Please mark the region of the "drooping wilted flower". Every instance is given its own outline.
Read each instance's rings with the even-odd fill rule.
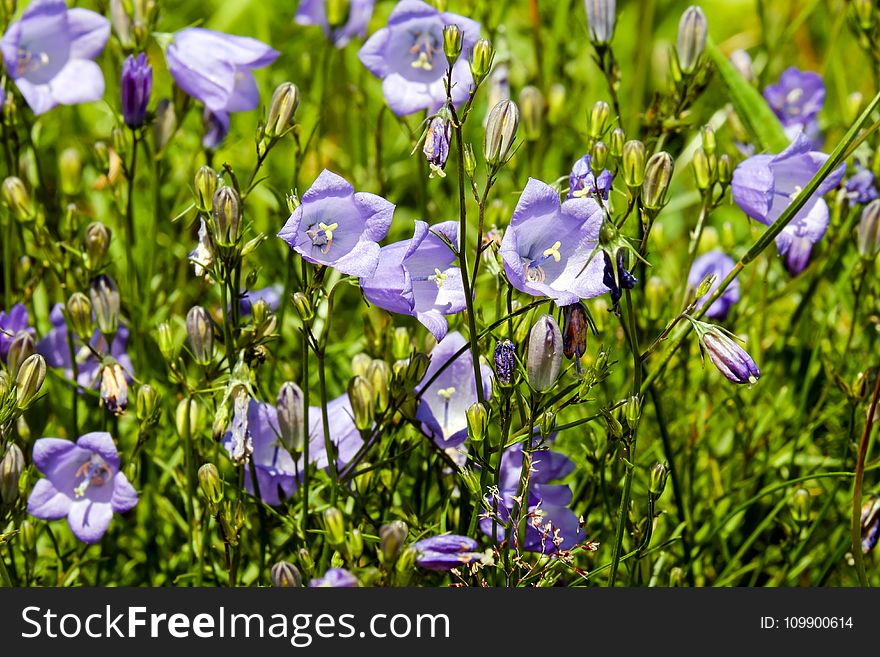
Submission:
[[[735,169],[731,185],[733,199],[747,215],[765,225],[772,225],[791,202],[809,182],[828,158],[826,154],[812,150],[809,139],[800,133],[788,148],[776,155],[762,154],[750,157]],[[814,193],[801,208],[793,219],[776,238],[778,253],[785,258],[786,269],[793,275],[799,274],[808,264],[813,247],[826,232],[829,220],[829,207],[821,197],[838,185],[844,176],[846,165],[842,164],[831,172]]]
[[[826,91],[822,77],[817,73],[799,70],[795,67],[790,67],[782,73],[778,83],[766,87],[763,96],[784,127],[788,137],[794,140],[798,133],[804,133],[809,140],[813,150],[819,147],[819,130],[817,118],[824,104]]]
[[[715,280],[707,292],[697,303],[697,308],[701,308],[709,297],[718,287],[727,275],[733,270],[735,263],[732,259],[720,250],[713,250],[697,258],[694,262],[688,276],[688,285],[696,290],[702,281],[709,275],[713,275]],[[705,314],[709,319],[724,320],[727,316],[732,305],[739,301],[740,295],[739,279],[734,279],[724,292],[712,305]]]
[[[380,248],[377,242],[385,237],[391,224],[395,206],[380,196],[364,192],[355,192],[351,184],[340,176],[325,169],[306,192],[278,235],[282,239],[308,262],[330,266],[346,274],[362,277],[372,277],[379,263]]]
[[[455,447],[467,440],[467,409],[478,400],[472,359],[470,350],[466,350],[444,369],[430,385],[426,385],[440,368],[453,358],[458,351],[467,344],[465,339],[458,331],[447,334],[431,351],[429,366],[421,381],[413,390],[420,396],[416,417],[421,423],[421,430],[438,445],[443,448]],[[490,398],[492,389],[492,371],[488,366],[480,364],[484,398]]]
[[[128,400],[128,384],[125,372],[118,363],[114,362],[105,364],[101,369],[101,376],[100,391],[101,399],[106,409],[115,415],[122,415],[127,408]]]
[[[605,168],[596,176],[591,167],[591,156],[584,155],[573,164],[569,179],[568,199],[586,196],[600,197],[603,201],[607,201],[612,185],[612,173]]]
[[[633,289],[638,280],[627,268],[626,261],[626,250],[622,249],[618,249],[616,253],[616,258],[613,262],[607,251],[603,250],[603,260],[604,264],[603,273],[603,283],[610,290],[612,303],[612,309],[616,312],[620,300],[622,296],[622,291],[626,289]]]
[[[451,118],[447,111],[442,110],[431,119],[425,133],[423,152],[431,169],[431,176],[445,177],[444,169],[449,155],[449,147],[452,135],[452,129]]]
[[[530,178],[513,213],[509,228],[505,232],[500,251],[508,279],[514,288],[533,296],[553,298],[559,306],[572,304],[583,298],[591,298],[607,292],[608,288],[603,282],[603,264],[601,259],[593,255],[604,213],[595,200],[588,198],[572,198],[561,203],[557,192],[546,183]]]
[[[295,18],[297,24],[320,26],[327,37],[337,48],[342,48],[348,44],[351,39],[364,36],[373,11],[375,0],[349,0],[347,15],[340,17],[328,15],[328,0],[301,0]]]
[[[12,342],[19,332],[26,332],[33,336],[34,328],[28,326],[29,320],[28,312],[25,306],[19,303],[12,306],[8,313],[4,311],[0,311],[0,360],[6,362],[9,349]]]
[[[589,329],[589,319],[585,306],[581,302],[562,307],[563,315],[563,323],[562,332],[564,356],[569,359],[574,359],[578,372],[580,372],[580,360],[586,351],[586,346]]]
[[[309,585],[311,587],[353,588],[357,588],[359,585],[357,578],[350,572],[344,569],[338,568],[332,568],[327,570],[322,577],[312,579]]]
[[[206,276],[213,263],[213,244],[204,219],[200,217],[200,226],[198,232],[198,243],[194,250],[190,252],[188,256],[190,261],[193,265],[195,274],[198,277]]]
[[[520,515],[512,519],[515,525],[513,533],[514,538],[518,535],[518,529],[525,523],[525,542],[518,548],[523,551],[550,554],[573,547],[577,543],[580,530],[579,518],[568,507],[572,499],[572,491],[568,485],[550,483],[569,475],[575,468],[574,463],[562,454],[548,449],[532,452],[529,492],[525,510],[520,509]],[[522,444],[518,443],[504,451],[501,462],[501,474],[498,498],[487,500],[488,507],[494,511],[497,502],[496,531],[495,540],[500,542],[506,539],[507,529],[504,525],[509,523],[515,506],[522,472]],[[493,517],[484,517],[480,522],[480,528],[487,536],[492,536]],[[547,440],[554,440],[552,435]]]
[[[695,320],[691,320],[700,340],[702,346],[712,362],[725,377],[738,384],[752,384],[756,383],[761,374],[759,369],[752,357],[726,332],[717,326]]]
[[[439,340],[443,339],[449,327],[444,316],[464,311],[466,304],[459,267],[455,266],[457,259],[449,245],[440,236],[453,245],[458,244],[458,224],[453,221],[443,222],[429,227],[425,222],[416,221],[413,238],[382,247],[379,253],[379,263],[371,278],[361,278],[360,282],[365,298],[375,305],[395,313],[415,316]]]
[[[177,31],[165,52],[169,71],[179,87],[190,96],[203,103],[207,110],[217,115],[235,112],[253,110],[259,103],[259,91],[252,71],[269,65],[279,56],[278,52],[267,45],[253,38],[230,35],[204,28],[192,27]]]
[[[133,128],[138,127],[144,123],[152,89],[152,69],[147,60],[145,53],[140,53],[136,59],[132,54],[126,59],[123,65],[120,89],[123,118],[126,125]]]
[[[381,79],[384,97],[392,111],[399,116],[406,115],[422,110],[434,111],[446,102],[445,76],[448,65],[443,50],[443,29],[445,25],[457,25],[462,31],[462,53],[468,53],[480,37],[480,25],[475,21],[453,13],[439,11],[434,7],[419,0],[403,0],[391,11],[387,26],[374,33],[359,51],[358,56],[370,72]],[[467,99],[473,80],[467,57],[460,56],[452,68],[452,101],[457,105]]]
[[[482,562],[487,559],[486,555],[478,551],[478,543],[473,539],[465,536],[450,534],[422,539],[413,544],[413,548],[416,552],[416,563],[419,567],[431,570],[443,571],[461,567],[476,562]]]
[[[96,543],[106,532],[114,513],[127,513],[138,503],[138,495],[120,468],[119,456],[111,435],[105,432],[93,432],[81,436],[76,443],[59,438],[41,438],[34,443],[33,456],[34,465],[47,477],[38,481],[30,495],[27,506],[28,514],[44,520],[57,520],[66,517],[73,533],[81,541],[88,544]]]
[[[11,23],[2,39],[2,51],[6,70],[35,114],[41,115],[59,104],[70,105],[100,100],[104,93],[104,78],[100,68],[93,60],[102,52],[110,34],[110,23],[98,13],[80,8],[68,9],[64,0],[33,0],[25,10],[20,19]]]

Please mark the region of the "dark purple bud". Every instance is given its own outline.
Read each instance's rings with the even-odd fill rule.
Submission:
[[[617,309],[622,293],[622,289],[632,289],[639,280],[626,269],[625,254],[624,250],[618,250],[616,259],[617,265],[615,268],[607,251],[603,251],[605,266],[603,276],[603,283],[611,290],[612,309]]]
[[[730,337],[717,327],[701,323],[703,327],[698,329],[702,343],[710,359],[723,375],[730,380],[739,384],[754,384],[760,378],[760,370],[751,356]]]
[[[444,109],[431,119],[426,130],[423,151],[432,171],[431,176],[445,177],[444,169],[449,155],[449,146],[452,134],[452,127],[448,112]]]
[[[580,358],[585,354],[589,322],[584,304],[580,301],[562,308],[563,316],[563,355],[570,360],[574,358],[579,372],[580,370]]]
[[[144,122],[152,88],[152,70],[144,53],[140,53],[136,58],[132,55],[128,56],[123,65],[121,83],[121,98],[123,118],[126,125],[132,128],[141,126]]]
[[[417,554],[416,562],[419,567],[434,570],[451,570],[475,561],[481,561],[485,558],[482,553],[476,552],[478,545],[476,541],[466,536],[452,535],[445,535],[432,537],[416,542],[413,547]]]
[[[516,367],[515,358],[515,344],[511,341],[506,339],[497,343],[494,353],[494,357],[495,369],[498,382],[502,385],[510,385],[513,381]]]

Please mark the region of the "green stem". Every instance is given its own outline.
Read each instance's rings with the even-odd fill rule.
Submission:
[[[868,586],[868,582],[865,567],[861,543],[861,516],[862,494],[865,466],[870,440],[874,417],[880,395],[880,376],[877,379],[868,411],[866,423],[860,441],[854,480],[851,520],[851,530],[852,552],[858,576],[861,586]]]

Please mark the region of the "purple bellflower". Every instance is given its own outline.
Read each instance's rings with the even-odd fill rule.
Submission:
[[[19,332],[27,332],[33,335],[35,331],[33,327],[29,327],[29,316],[25,306],[19,303],[12,306],[9,313],[0,310],[0,361],[6,362],[10,345]]]
[[[457,535],[443,535],[426,538],[416,542],[413,546],[417,553],[416,564],[425,569],[444,571],[458,568],[473,562],[481,562],[486,558],[484,553],[478,552],[478,543],[473,538]]]
[[[604,212],[596,201],[590,198],[572,198],[561,203],[558,193],[546,183],[530,178],[514,210],[509,228],[505,232],[500,251],[508,279],[514,288],[533,296],[553,298],[559,306],[569,305],[583,298],[592,298],[608,292],[609,288],[603,281],[604,267],[603,258],[596,256],[595,249]]]
[[[526,524],[525,544],[519,546],[522,551],[551,554],[572,548],[578,541],[580,530],[579,519],[569,507],[572,500],[572,492],[568,484],[554,484],[550,482],[563,478],[573,471],[575,466],[566,456],[550,450],[533,452],[532,471],[530,478]],[[507,449],[502,457],[500,486],[497,500],[489,500],[489,506],[494,509],[496,501],[500,523],[495,521],[496,539],[499,543],[506,538],[507,530],[502,523],[510,523],[510,515],[515,505],[514,499],[517,494],[522,470],[522,444],[517,444]],[[486,535],[492,536],[493,519],[484,517],[480,522],[481,529]],[[513,530],[515,536],[520,525]]]
[[[228,129],[229,113],[253,110],[259,105],[259,91],[252,71],[269,65],[279,56],[278,52],[260,41],[247,37],[230,35],[203,28],[192,27],[176,32],[166,50],[166,58],[169,70],[177,85],[190,96],[203,103],[211,118],[222,128],[205,131],[215,133],[214,143],[218,144],[223,139],[215,137]]]
[[[307,262],[330,266],[346,274],[367,278],[373,276],[379,262],[380,247],[377,242],[385,237],[390,227],[395,206],[380,196],[363,192],[355,193],[351,184],[342,177],[325,169],[302,197],[300,205],[295,209],[278,235]]]
[[[878,193],[875,183],[875,179],[874,175],[870,169],[862,168],[857,166],[857,172],[848,179],[845,186],[846,194],[849,203],[851,207],[859,204],[866,204],[878,197]]]
[[[301,0],[295,18],[297,24],[320,26],[328,39],[333,43],[336,48],[343,48],[354,38],[358,38],[364,36],[374,8],[375,0],[351,0],[348,15],[344,23],[338,26],[331,27],[328,20],[327,11],[327,0]]]
[[[264,300],[272,312],[277,311],[280,306],[284,289],[283,285],[276,283],[260,290],[250,291],[243,293],[240,299],[240,307],[242,314],[246,315],[251,313],[253,303],[260,299]]]
[[[821,76],[813,72],[803,71],[791,66],[783,72],[778,83],[765,88],[764,97],[784,127],[788,137],[793,140],[802,131],[815,149],[819,147],[819,131],[817,117],[823,106],[826,93],[825,86]]]
[[[424,377],[414,390],[420,396],[416,417],[421,423],[421,430],[439,446],[444,449],[461,445],[468,437],[466,412],[469,407],[478,401],[471,352],[467,350],[444,369],[431,384],[426,385],[442,367],[463,347],[467,344],[465,339],[458,331],[447,334],[434,348],[430,355],[430,363]],[[490,398],[492,390],[492,370],[487,366],[480,363],[484,398]]]
[[[475,21],[453,13],[440,12],[434,7],[419,0],[401,0],[390,14],[387,26],[374,33],[359,51],[359,57],[368,70],[381,79],[385,100],[396,115],[403,116],[422,110],[437,111],[446,101],[445,77],[448,65],[443,48],[443,26],[454,24],[462,30],[462,52],[452,69],[452,101],[457,105],[467,100],[473,81],[466,55],[480,37],[480,25]]]
[[[688,285],[696,289],[707,275],[715,275],[715,280],[706,295],[697,302],[697,308],[701,308],[724,279],[733,269],[735,265],[734,260],[720,250],[715,249],[697,258],[692,265],[688,277]],[[732,305],[738,302],[740,297],[739,279],[734,279],[724,292],[712,305],[705,314],[709,319],[724,320],[727,316]]]
[[[74,357],[77,364],[77,383],[84,388],[96,388],[100,382],[102,362],[94,355],[93,351],[104,357],[108,355],[117,361],[127,376],[134,370],[126,349],[129,333],[127,328],[120,325],[109,348],[103,335],[96,331],[90,341],[91,350],[74,335]],[[50,321],[53,327],[49,332],[37,345],[37,352],[44,356],[48,366],[62,369],[66,378],[73,379],[73,370],[68,342],[68,330],[63,312],[63,304],[59,303],[54,306],[50,314]]]
[[[246,434],[247,450],[252,456],[262,501],[274,507],[293,494],[297,486],[297,475],[301,476],[305,463],[302,455],[295,464],[289,452],[283,447],[275,405],[250,400],[244,417],[239,417],[237,408],[231,429],[223,438],[223,446],[234,459],[237,448],[235,434],[238,430]],[[363,444],[360,433],[354,425],[352,409],[347,394],[328,402],[329,429],[332,443],[336,446],[338,465],[342,466],[355,456]],[[325,468],[330,464],[325,448],[322,415],[320,407],[309,407],[309,461],[319,469]],[[245,486],[248,492],[254,494],[250,468],[245,468]]]
[[[203,128],[202,146],[209,150],[216,150],[222,143],[228,134],[230,127],[230,118],[228,112],[213,112],[205,107],[202,118]]]
[[[312,579],[309,586],[314,587],[349,588],[355,588],[359,587],[359,583],[356,577],[352,573],[347,570],[339,568],[332,568],[327,570],[323,576],[319,578]]]
[[[459,267],[455,266],[457,259],[451,248],[439,235],[445,237],[452,245],[457,245],[458,224],[454,221],[443,222],[430,227],[425,222],[416,221],[412,239],[394,243],[381,248],[378,265],[373,276],[360,281],[365,298],[377,306],[394,313],[414,316],[431,332],[438,341],[444,338],[448,330],[448,325],[444,316],[460,312],[467,307]]]
[[[807,137],[800,133],[789,147],[779,154],[763,154],[752,156],[740,164],[734,171],[731,187],[734,200],[747,215],[765,225],[772,225],[818,171],[829,156],[813,150]],[[786,269],[793,275],[799,274],[808,264],[813,247],[823,236],[827,229],[829,220],[829,207],[821,197],[837,186],[844,176],[846,165],[842,164],[831,172],[793,219],[776,238],[779,255],[784,257]]]
[[[762,374],[751,356],[736,342],[732,336],[722,329],[716,326],[702,322],[692,321],[697,332],[703,348],[711,361],[723,375],[731,381],[738,384],[755,384]]]
[[[605,168],[596,177],[591,166],[591,159],[589,155],[584,155],[575,162],[572,168],[569,179],[569,191],[566,199],[577,198],[585,196],[600,197],[603,201],[607,201],[612,185],[612,173]]]
[[[81,436],[76,443],[59,438],[41,438],[34,443],[33,460],[38,470],[47,476],[37,482],[28,500],[27,510],[32,516],[45,520],[57,520],[66,517],[71,529],[78,539],[87,544],[97,543],[106,531],[114,513],[127,513],[138,503],[138,495],[120,468],[119,455],[110,434],[105,432],[93,432]]]
[[[124,61],[121,80],[121,99],[123,118],[126,125],[133,128],[138,127],[144,123],[152,89],[152,68],[149,64],[144,53],[140,53],[136,59],[132,54]]]
[[[104,92],[104,78],[100,67],[93,61],[102,51],[110,35],[110,22],[100,14],[80,8],[68,9],[64,0],[33,0],[19,19],[10,25],[0,43],[7,72],[35,114],[42,114],[59,104],[68,105],[100,100]]]

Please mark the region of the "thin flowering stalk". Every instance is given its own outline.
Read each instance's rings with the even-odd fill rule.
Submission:
[[[880,377],[877,377],[867,415],[866,423],[860,440],[854,479],[851,520],[851,529],[852,551],[854,562],[861,587],[869,585],[866,573],[861,540],[861,518],[862,494],[866,460],[869,449],[875,414],[880,398]]]
[[[700,320],[703,316],[745,267],[762,253],[794,218],[823,182],[842,162],[849,145],[858,137],[860,130],[880,104],[880,92],[878,92],[853,124],[815,175],[780,215],[773,224],[769,225],[744,256],[736,263],[731,271],[692,317]],[[663,360],[651,372],[642,383],[641,392],[643,395],[650,386],[662,376],[673,356],[683,342],[692,326],[688,322],[679,331],[666,351]]]

